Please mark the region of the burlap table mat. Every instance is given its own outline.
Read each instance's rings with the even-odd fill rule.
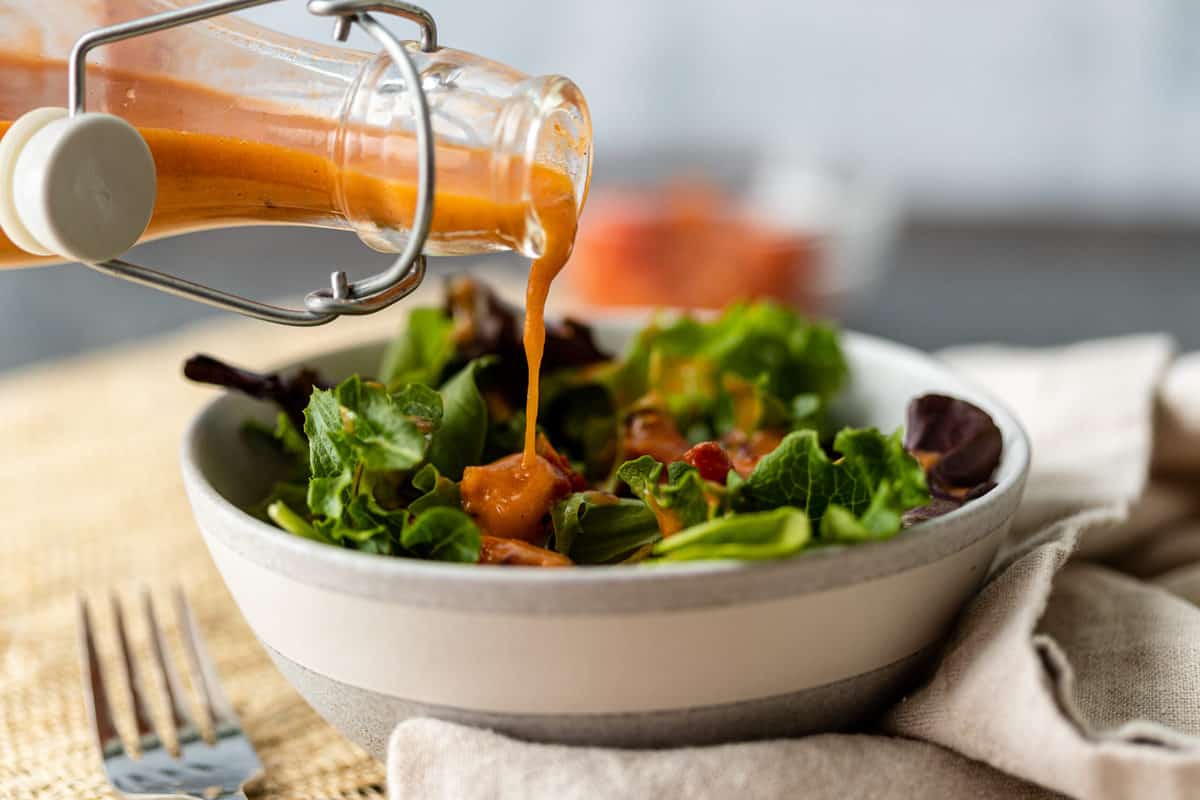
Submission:
[[[178,469],[179,444],[188,421],[215,392],[186,383],[179,372],[184,358],[200,350],[262,368],[310,353],[391,333],[403,322],[403,311],[396,310],[309,330],[289,329],[223,317],[215,322],[110,351],[28,369],[0,378],[0,653],[0,797],[6,800],[110,798],[82,706],[76,636],[77,596],[84,592],[98,604],[101,645],[111,660],[113,652],[107,595],[110,589],[133,601],[143,586],[149,589],[173,625],[169,592],[176,584],[186,589],[226,687],[265,766],[267,775],[255,797],[292,800],[384,797],[383,768],[327,726],[283,680],[246,627],[211,562],[193,523]],[[135,648],[145,645],[144,630],[133,625]],[[421,291],[436,294],[438,280]]]

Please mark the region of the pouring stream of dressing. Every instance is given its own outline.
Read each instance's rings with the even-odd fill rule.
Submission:
[[[543,254],[532,263],[526,290],[526,303],[523,342],[528,365],[528,389],[526,405],[526,427],[521,465],[525,469],[531,468],[536,455],[536,426],[538,413],[540,374],[545,342],[545,308],[551,284],[569,259],[577,230],[577,212],[569,182],[554,192],[549,186],[535,186],[535,196],[540,201],[537,206],[545,235]],[[539,173],[534,176],[535,183],[556,183],[557,173]]]

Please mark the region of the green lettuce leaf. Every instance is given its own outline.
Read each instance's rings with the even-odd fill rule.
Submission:
[[[332,543],[328,538],[318,533],[311,523],[300,514],[295,511],[282,499],[277,499],[266,506],[266,516],[279,527],[297,536],[325,543]]]
[[[411,509],[383,509],[370,494],[359,494],[349,503],[341,517],[321,517],[309,522],[293,513],[280,501],[271,507],[273,520],[286,530],[318,540],[376,554],[405,556],[422,559],[473,563],[478,560],[481,544],[480,532],[472,519],[458,508],[445,505],[427,504],[418,514]]]
[[[668,467],[668,478],[665,484],[658,487],[657,495],[660,506],[675,512],[684,528],[690,527],[713,518],[722,508],[724,501],[724,492],[718,485],[704,480],[696,468],[681,462],[673,462]]]
[[[247,509],[253,515],[261,520],[272,521],[269,512],[269,507],[273,504],[280,501],[292,509],[307,509],[307,488],[308,480],[305,476],[303,479],[276,481],[264,499]]]
[[[722,372],[730,372],[754,381],[765,375],[767,391],[788,402],[798,394],[807,393],[830,396],[840,388],[848,372],[837,334],[833,327],[809,322],[791,309],[768,302],[738,304],[727,310],[715,325],[705,351],[718,365]]]
[[[635,495],[642,498],[653,495],[657,489],[662,474],[663,464],[650,456],[642,456],[637,459],[623,463],[617,470],[617,477],[626,483]]]
[[[353,506],[359,496],[370,497],[375,486],[387,473],[411,470],[424,460],[430,434],[437,430],[440,400],[432,390],[409,387],[394,396],[379,384],[366,383],[355,375],[331,390],[314,390],[305,413],[305,433],[307,437],[310,474],[307,493],[307,506],[315,518],[313,525],[327,538],[360,542],[379,534],[377,521],[361,505]]]
[[[401,334],[390,342],[385,352],[379,374],[380,380],[391,388],[413,383],[434,386],[439,384],[442,373],[455,355],[455,348],[452,336],[454,324],[449,314],[439,308],[423,307],[411,310]]]
[[[812,544],[850,543],[888,538],[901,529],[903,513],[930,501],[924,474],[895,433],[888,437],[874,430],[843,430],[832,442],[837,454],[822,449],[820,436],[829,402],[845,380],[846,364],[835,332],[780,305],[760,303],[733,306],[715,318],[658,322],[639,333],[623,361],[601,361],[598,352],[548,368],[543,386],[540,422],[552,443],[597,485],[628,484],[632,500],[594,492],[575,492],[552,508],[553,547],[579,564],[609,564],[640,560],[761,559],[789,557]],[[482,532],[462,509],[458,484],[466,467],[519,449],[525,421],[513,388],[524,382],[514,343],[496,371],[494,348],[470,352],[454,340],[454,319],[442,309],[415,309],[403,334],[389,346],[378,383],[353,377],[332,388],[312,391],[301,430],[283,414],[273,429],[259,425],[252,433],[295,467],[258,510],[285,531],[317,541],[373,553],[469,563],[478,561]],[[690,441],[711,440],[735,431],[794,430],[743,479],[732,471],[721,484],[704,480],[697,469],[681,461],[665,465],[648,456],[622,463],[622,425],[629,410],[641,401],[668,412]]]
[[[619,408],[627,408],[652,391],[658,403],[673,414],[682,431],[697,426],[721,433],[737,428],[748,432],[765,427],[781,427],[809,417],[842,386],[848,369],[834,328],[811,322],[783,306],[762,302],[731,306],[716,320],[701,321],[688,317],[649,326],[637,336],[621,362],[594,373],[613,394]],[[795,398],[808,395],[818,401],[816,408],[808,398],[795,408]]]
[[[918,462],[904,450],[899,430],[888,437],[873,429],[843,429],[834,440],[834,448],[842,457],[833,462],[821,447],[815,431],[806,430],[790,433],[775,450],[762,458],[749,476],[737,486],[735,507],[745,512],[789,506],[804,510],[822,537],[840,540],[889,537],[899,531],[902,512],[930,502],[924,474]],[[833,509],[833,519],[825,522],[828,509]]]
[[[834,504],[829,505],[821,521],[819,536],[823,542],[850,544],[866,541],[889,538],[901,528],[903,512],[897,509],[901,505],[896,499],[892,484],[884,480],[879,486],[866,509],[858,516],[845,507]]]
[[[581,492],[573,494],[556,504],[551,514],[554,530],[554,546],[557,551],[568,556],[577,564],[607,564],[625,560],[638,551],[661,538],[657,520],[653,512],[641,500],[627,499],[616,500],[610,496],[594,492]]]
[[[406,395],[392,396],[383,385],[365,383],[357,376],[353,376],[337,386],[335,391],[342,425],[341,439],[363,466],[369,470],[408,470],[418,465],[424,459],[429,443],[428,436],[431,420],[406,413],[412,409],[402,405],[397,399]]]
[[[485,440],[484,451],[479,463],[488,463],[521,450],[523,446],[525,426],[525,413],[523,409],[513,412],[502,419],[493,419],[490,409]]]
[[[655,321],[638,333],[620,361],[613,363],[607,373],[598,376],[612,391],[620,408],[627,408],[648,393],[652,386],[651,365],[655,358],[695,356],[700,355],[708,335],[708,326],[689,316],[683,316],[665,325]]]
[[[789,425],[793,429],[809,428],[823,431],[826,427],[826,403],[819,394],[812,393],[798,394],[792,398],[789,409],[790,419]]]
[[[406,509],[386,509],[380,506],[369,491],[352,495],[341,516],[315,516],[311,522],[313,528],[325,539],[340,546],[383,555],[405,555],[400,545],[400,535],[410,516]]]
[[[753,381],[731,373],[727,373],[721,377],[721,386],[714,403],[714,432],[721,436],[735,430],[749,432],[767,428],[790,429],[794,427],[794,416],[789,405],[771,393],[767,386],[767,376],[763,375]],[[809,393],[800,395],[793,399],[793,407],[799,399],[801,411],[807,410],[806,403],[816,400],[819,407],[819,395]]]
[[[481,547],[481,533],[472,518],[460,510],[447,507],[433,507],[416,516],[404,527],[401,539],[402,545],[407,552],[415,557],[434,560],[464,563],[474,563],[478,561]]]
[[[609,476],[613,469],[617,454],[620,427],[614,400],[606,387],[597,383],[568,384],[559,377],[551,376],[542,385],[542,402],[538,422],[559,451],[568,454],[581,465],[580,471],[591,480],[599,481]]]
[[[617,477],[628,485],[635,496],[642,500],[658,517],[661,526],[669,521],[664,534],[696,525],[711,519],[724,509],[726,497],[723,487],[703,479],[695,468],[682,462],[674,462],[667,469],[667,480],[660,483],[664,466],[649,455],[625,462],[617,470]]]
[[[477,457],[482,444],[475,444],[472,456],[470,440],[481,442],[484,431],[471,429],[486,424],[486,412],[473,382],[478,362],[450,381],[442,394],[423,384],[409,383],[390,393],[383,385],[351,377],[332,390],[314,391],[304,416],[310,477],[305,498],[309,516],[298,514],[294,497],[279,497],[267,507],[266,513],[279,527],[301,536],[367,552],[451,561],[476,561],[479,553],[479,531],[461,511],[457,484],[439,470],[430,441],[440,441],[444,451],[456,442],[468,464]]]
[[[490,358],[482,358],[470,362],[443,385],[440,392],[444,409],[440,427],[431,443],[428,460],[444,475],[454,480],[461,479],[465,467],[480,463],[487,437],[488,421],[487,407],[478,385],[479,372],[493,362]]]
[[[329,517],[314,520],[314,527],[323,535],[333,541],[360,549],[368,549],[373,552],[387,554],[391,552],[390,530],[393,526],[402,529],[405,515],[403,511],[391,513],[385,512],[372,502],[369,495],[358,494],[346,506],[344,515],[340,517]]]
[[[353,484],[353,472],[348,468],[333,475],[321,477],[314,476],[309,480],[306,502],[313,515],[322,515],[334,518],[340,518],[349,502],[350,491]]]
[[[310,472],[315,477],[330,477],[354,465],[354,455],[346,441],[346,433],[344,429],[337,397],[332,390],[318,390],[313,392],[305,412],[304,432],[308,440],[308,452]]]
[[[392,400],[401,413],[413,419],[419,428],[432,432],[437,430],[441,425],[444,411],[442,397],[438,392],[429,386],[417,383],[410,383],[390,393]]]
[[[716,559],[757,560],[784,558],[800,552],[811,539],[811,524],[806,514],[794,508],[780,508],[772,511],[745,513],[720,517],[698,525],[666,538],[654,545],[652,555],[656,561],[673,561]]]
[[[418,515],[429,509],[437,507],[461,508],[461,497],[458,484],[440,474],[437,468],[432,464],[426,464],[414,475],[411,481],[414,488],[422,493],[406,506],[411,514]]]
[[[248,420],[243,426],[243,431],[252,435],[256,438],[269,439],[282,454],[288,457],[308,461],[308,445],[305,436],[295,425],[287,413],[280,411],[277,415],[275,427],[271,428],[253,420]]]
[[[244,421],[240,432],[252,446],[262,449],[273,456],[273,463],[268,467],[278,478],[264,499],[247,510],[260,519],[269,520],[267,510],[270,505],[278,500],[283,500],[294,508],[302,508],[306,506],[307,485],[309,478],[308,444],[306,438],[296,427],[286,412],[279,412],[274,428],[252,419]]]
[[[288,454],[301,458],[307,458],[308,452],[308,445],[307,440],[301,431],[297,429],[289,416],[284,412],[279,412],[274,433],[275,438],[280,442],[283,449]]]
[[[304,431],[307,437],[310,475],[307,496],[307,505],[314,514],[340,518],[356,465],[354,453],[348,443],[341,417],[340,406],[332,390],[318,390],[313,392],[305,412]]]

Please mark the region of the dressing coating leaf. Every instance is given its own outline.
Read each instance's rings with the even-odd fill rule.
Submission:
[[[667,467],[666,481],[662,481],[664,466],[650,456],[642,456],[637,459],[625,462],[617,471],[617,477],[628,485],[636,497],[640,498],[657,517],[662,535],[668,536],[713,518],[723,509],[726,494],[723,487],[702,478],[696,468],[683,462],[674,462]]]
[[[655,322],[638,334],[622,361],[611,366],[601,377],[621,408],[627,408],[652,393],[658,406],[674,415],[681,430],[704,429],[721,434],[737,428],[747,433],[762,428],[810,424],[817,411],[840,389],[848,370],[835,329],[809,321],[786,307],[768,302],[732,305],[715,320],[702,321],[687,316],[665,323]]]
[[[847,366],[835,331],[770,302],[734,305],[715,318],[658,320],[636,336],[625,357],[614,361],[597,347],[588,328],[570,320],[548,326],[538,444],[573,481],[550,510],[553,552],[539,553],[556,563],[598,564],[716,559],[752,560],[790,557],[813,545],[848,544],[889,538],[911,521],[932,517],[988,491],[1003,441],[989,415],[967,402],[939,395],[920,397],[910,407],[908,441],[870,429],[840,431],[830,444],[825,434],[830,401],[844,382]],[[363,552],[458,562],[548,563],[525,552],[488,555],[489,540],[463,508],[459,484],[465,468],[513,456],[523,440],[525,375],[519,312],[481,283],[452,281],[444,308],[415,309],[383,360],[380,384],[354,376],[332,387],[307,370],[289,378],[240,370],[202,356],[188,362],[188,376],[275,401],[283,409],[274,427],[248,422],[246,436],[278,463],[278,481],[254,512],[294,535]],[[588,485],[611,489],[626,483],[634,497],[580,490]]]

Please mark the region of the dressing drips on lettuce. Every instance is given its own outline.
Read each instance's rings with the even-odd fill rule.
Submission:
[[[186,375],[274,402],[280,409],[275,426],[246,423],[247,440],[272,450],[284,466],[272,491],[253,511],[289,533],[331,545],[384,555],[453,562],[557,566],[722,559],[761,560],[791,557],[813,548],[886,540],[915,522],[945,513],[987,492],[1000,457],[1001,435],[987,413],[962,400],[934,394],[915,399],[909,408],[908,433],[833,427],[828,408],[848,377],[837,331],[773,303],[736,304],[714,319],[660,318],[645,327],[619,357],[601,350],[586,325],[570,320],[547,324],[536,460],[523,464],[525,370],[519,313],[475,280],[451,281],[444,306],[414,309],[374,376],[353,376],[335,385],[308,369],[291,376],[260,375],[199,355],[185,365]]]

